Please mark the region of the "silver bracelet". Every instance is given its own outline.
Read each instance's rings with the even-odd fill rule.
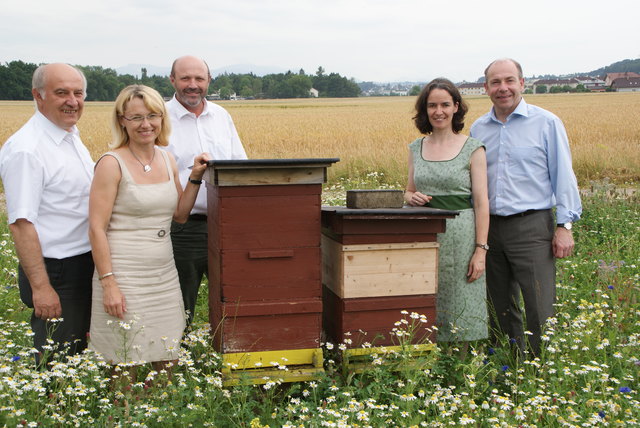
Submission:
[[[112,273],[114,272],[108,272],[98,277],[99,280],[102,280],[107,277],[115,275]]]

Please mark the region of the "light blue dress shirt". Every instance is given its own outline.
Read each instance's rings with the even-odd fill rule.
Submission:
[[[504,124],[496,118],[494,109],[481,117],[471,126],[470,135],[485,143],[488,168],[488,182],[490,213],[494,215],[507,216],[533,209],[538,210],[556,207],[556,223],[573,222],[579,220],[582,209],[577,183],[572,167],[571,155],[566,132],[561,120],[553,114],[537,106],[528,105],[523,98]]]

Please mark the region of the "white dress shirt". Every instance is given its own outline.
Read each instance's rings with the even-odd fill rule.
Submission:
[[[76,126],[69,132],[55,125],[39,112],[36,112],[24,126],[9,138],[0,151],[0,171],[5,191],[9,224],[13,224],[19,219],[25,219],[35,225],[44,257],[59,259],[78,255],[91,251],[88,235],[88,203],[94,163],[87,149],[81,141]]]
[[[166,149],[173,154],[176,160],[181,183],[183,188],[188,181],[195,156],[207,152],[213,160],[223,160],[248,159],[231,117],[225,109],[213,103],[205,101],[204,110],[198,117],[189,111],[176,99],[175,96],[165,104],[170,116],[172,130],[169,145]],[[202,185],[199,190],[192,214],[207,214],[207,207],[206,186]]]

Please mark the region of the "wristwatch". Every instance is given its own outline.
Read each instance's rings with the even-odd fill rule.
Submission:
[[[476,243],[475,246],[479,248],[481,248],[487,251],[489,250],[489,248],[488,244],[484,244]]]
[[[561,227],[566,229],[570,231],[571,229],[572,231],[572,224],[571,222],[567,222],[565,223],[559,223],[558,222],[557,227]]]

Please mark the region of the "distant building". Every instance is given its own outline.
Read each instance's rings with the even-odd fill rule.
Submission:
[[[533,82],[532,89],[533,93],[537,93],[537,88],[540,86],[547,86],[547,93],[551,87],[557,87],[568,86],[574,89],[581,83],[577,79],[573,78],[569,79],[540,79]]]
[[[317,89],[313,88],[312,87],[309,91],[310,98],[311,97],[317,98],[319,95],[319,91]]]
[[[486,90],[485,92],[484,84],[480,83],[465,83],[467,82],[456,85],[461,95],[486,95]]]
[[[605,86],[611,87],[614,81],[619,78],[636,77],[640,77],[640,74],[633,72],[621,72],[617,73],[607,73],[605,77],[604,76]]]
[[[612,82],[611,87],[614,90],[618,92],[640,92],[640,76],[636,77],[621,77],[617,78]]]
[[[605,81],[597,77],[587,76],[577,76],[575,79],[579,81],[585,88],[592,92],[602,92],[606,91],[606,86]]]

